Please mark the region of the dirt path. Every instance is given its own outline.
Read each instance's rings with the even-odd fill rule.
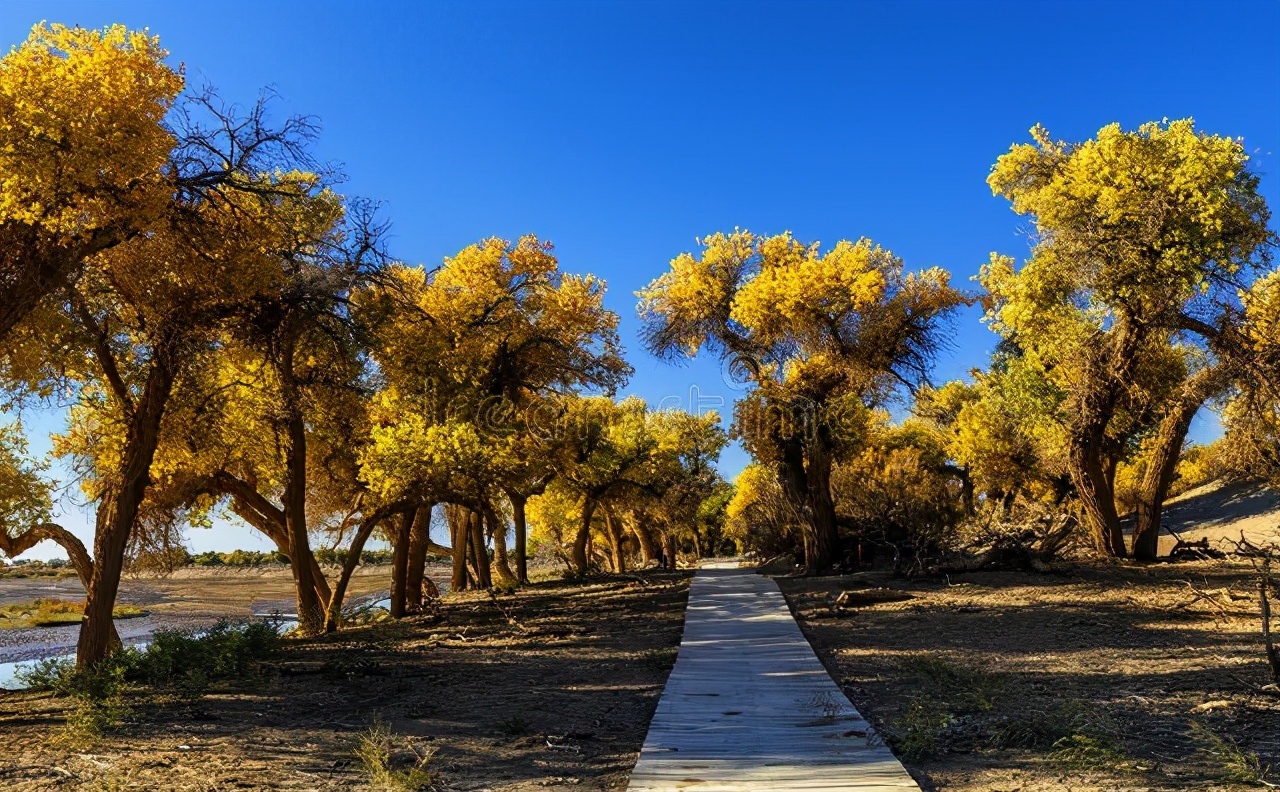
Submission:
[[[1270,681],[1264,658],[1252,578],[1245,563],[1200,562],[1192,564],[1080,567],[1066,574],[972,573],[935,581],[859,577],[779,580],[807,636],[836,681],[890,743],[925,789],[972,792],[1058,790],[1252,790],[1261,774],[1274,784],[1280,765],[1280,693],[1264,689]],[[831,608],[835,594],[852,589],[852,607],[836,615]],[[1190,586],[1213,593],[1213,604],[1195,597]]]
[[[321,640],[288,642],[266,684],[220,689],[193,709],[173,703],[143,711],[124,731],[87,751],[55,747],[51,742],[65,716],[64,702],[34,693],[0,694],[0,789],[22,790],[370,789],[354,752],[360,736],[377,719],[418,748],[435,750],[429,765],[435,789],[517,792],[624,788],[679,644],[690,574],[672,572],[597,579],[578,584],[544,583],[492,601],[487,593],[471,592],[448,596],[443,621],[433,624],[425,617],[355,629]]]
[[[919,788],[827,674],[798,628],[776,583],[734,563],[702,567],[693,581],[679,656],[664,691],[628,788],[634,792],[667,792],[707,790],[722,792],[788,792],[792,790],[886,792]]]

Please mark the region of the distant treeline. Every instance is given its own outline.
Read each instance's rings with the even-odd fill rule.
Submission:
[[[21,560],[7,561],[0,559],[0,578],[64,577],[74,576],[75,572],[69,561],[65,559],[37,560]]]
[[[288,556],[278,551],[259,552],[238,549],[230,552],[206,551],[195,555],[182,548],[171,552],[166,564],[160,565],[167,569],[174,569],[184,567],[217,567],[248,568],[264,566],[289,565]],[[0,577],[54,577],[75,575],[70,562],[64,559],[53,559],[48,561],[30,560],[0,561]],[[327,566],[341,566],[345,564],[348,551],[322,548],[314,552],[318,563]],[[393,556],[392,550],[365,550],[360,553],[360,565],[390,564]],[[437,556],[428,556],[427,561],[448,560]]]
[[[223,566],[239,568],[289,564],[289,559],[287,555],[278,551],[261,552],[236,549],[230,552],[222,552],[208,551],[197,554],[186,553],[177,566],[217,567]],[[322,565],[340,566],[346,564],[348,551],[320,548],[314,551],[315,559]],[[363,550],[360,554],[360,565],[386,564],[391,562],[393,554],[391,550]]]

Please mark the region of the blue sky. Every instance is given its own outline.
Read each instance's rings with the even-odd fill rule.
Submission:
[[[535,233],[554,242],[563,268],[604,276],[636,373],[628,390],[652,401],[701,395],[703,406],[734,397],[713,360],[676,368],[650,358],[638,343],[633,294],[700,236],[735,226],[829,242],[868,236],[903,257],[910,268],[944,265],[963,286],[993,250],[1020,256],[1027,249],[1018,218],[984,184],[991,163],[1037,121],[1061,139],[1085,139],[1104,125],[1193,116],[1204,130],[1245,138],[1272,208],[1280,205],[1280,2],[1226,3],[562,3],[117,3],[7,2],[0,6],[0,42],[15,45],[40,19],[92,27],[118,22],[156,32],[193,83],[209,82],[228,99],[248,103],[267,85],[280,93],[279,114],[314,114],[324,126],[317,153],[345,167],[347,194],[381,199],[394,226],[393,251],[405,260],[430,264],[480,238]],[[985,363],[995,339],[972,309],[956,321],[953,347],[937,362],[936,379],[961,377]],[[196,549],[265,546],[249,530],[223,526],[190,536]],[[42,415],[29,421],[35,446],[59,420]],[[746,462],[741,450],[730,449],[721,464],[730,477]],[[1192,434],[1212,440],[1217,424],[1209,415]],[[77,529],[84,517],[71,508],[65,522]]]

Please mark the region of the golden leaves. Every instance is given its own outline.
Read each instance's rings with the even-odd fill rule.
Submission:
[[[26,41],[0,60],[0,219],[39,226],[67,238],[119,221],[122,215],[154,214],[165,200],[162,170],[175,140],[161,123],[183,85],[183,77],[165,65],[158,38],[117,25],[100,31],[39,23]]]

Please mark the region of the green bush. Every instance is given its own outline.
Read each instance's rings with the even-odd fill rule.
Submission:
[[[242,550],[235,550],[228,553],[209,551],[187,556],[184,564],[202,567],[231,567],[242,568],[269,565],[289,565],[288,555],[278,551],[265,552]],[[341,566],[345,564],[348,554],[346,549],[321,548],[314,550],[314,556],[319,564],[329,566]],[[360,563],[369,565],[386,564],[392,561],[393,554],[392,550],[363,550],[360,555]],[[439,561],[439,557],[428,556],[428,560]]]
[[[199,633],[184,631],[159,631],[153,635],[151,643],[134,664],[131,677],[143,684],[156,689],[175,691],[189,697],[202,695],[210,682],[221,679],[238,679],[248,677],[255,673],[258,663],[274,651],[279,641],[274,625],[258,622],[246,624],[222,621]]]
[[[213,681],[251,678],[258,673],[259,664],[275,650],[279,641],[275,625],[261,622],[243,623],[222,621],[203,631],[157,631],[146,649],[122,648],[88,670],[77,670],[73,660],[52,659],[39,662],[20,672],[19,679],[31,689],[50,691],[88,705],[96,705],[109,709],[129,690],[144,688],[152,692],[174,694],[186,699],[200,698]]]

